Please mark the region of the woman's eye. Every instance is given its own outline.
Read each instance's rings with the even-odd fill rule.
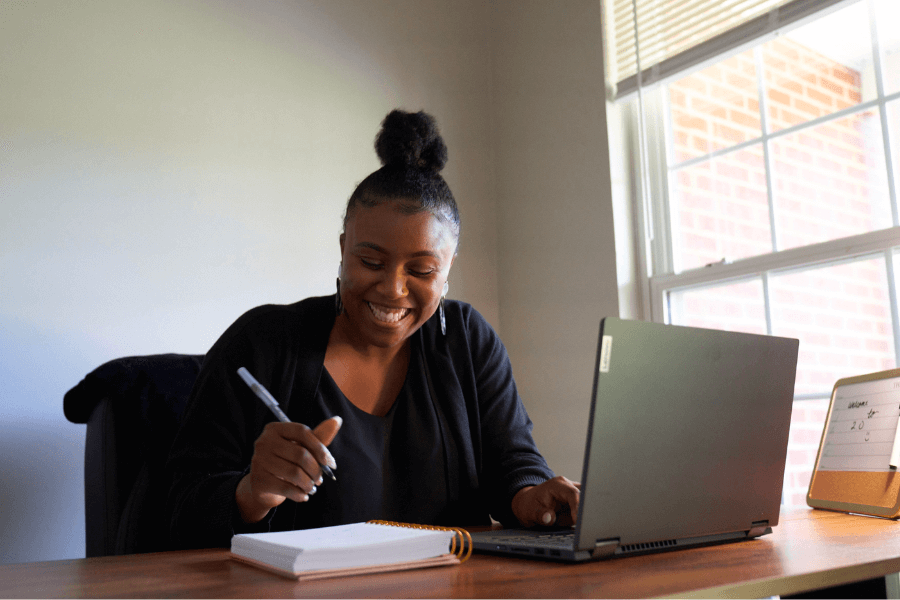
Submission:
[[[376,269],[381,268],[382,264],[372,261],[367,260],[361,258],[360,260],[365,267],[372,269]]]
[[[425,277],[431,275],[435,271],[432,269],[422,271],[418,270],[410,269],[410,273],[414,276],[419,277]]]

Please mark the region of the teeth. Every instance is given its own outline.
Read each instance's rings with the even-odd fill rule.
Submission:
[[[395,323],[404,318],[409,311],[410,310],[405,308],[401,309],[389,309],[377,307],[371,303],[367,303],[371,311],[378,320],[389,323]]]

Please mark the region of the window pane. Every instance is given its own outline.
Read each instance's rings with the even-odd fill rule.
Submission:
[[[776,131],[821,117],[875,98],[876,94],[872,69],[873,63],[869,20],[866,2],[858,2],[779,37],[763,45],[764,80],[770,131]]]
[[[798,367],[795,394],[830,393],[836,379],[894,368],[895,357],[885,261],[883,257],[863,260],[771,276],[769,280],[773,334],[800,339]]]
[[[669,297],[670,323],[680,325],[762,334],[766,334],[765,307],[761,280],[757,278],[749,281],[694,289],[671,291]]]
[[[676,271],[699,267],[724,259],[731,260],[772,252],[768,202],[762,146],[756,145],[672,172],[670,179],[670,198],[672,217],[674,260]]]
[[[858,113],[773,139],[771,143],[775,214],[779,249],[786,249],[880,229],[892,226],[880,117],[877,109]]]
[[[751,50],[716,64],[673,83],[668,87],[673,138],[672,159],[675,164],[761,136],[761,126],[756,68],[753,51]]]
[[[825,420],[830,402],[830,398],[815,400],[794,401],[792,412],[783,490],[784,506],[805,506],[808,487],[824,427]]]
[[[900,20],[900,3],[895,0],[876,0],[875,8],[876,20],[878,27],[878,43],[882,51],[882,69],[885,94],[891,94],[900,91],[900,28],[896,27]]]

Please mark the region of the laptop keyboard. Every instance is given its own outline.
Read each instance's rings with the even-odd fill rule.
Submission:
[[[549,548],[553,549],[558,548],[572,548],[574,543],[574,531],[560,531],[529,535],[494,535],[491,542],[502,544]]]

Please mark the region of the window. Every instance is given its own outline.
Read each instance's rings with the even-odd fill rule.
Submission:
[[[900,32],[892,25],[900,21],[900,3],[895,0],[795,1],[781,7],[785,12],[802,3],[809,13],[786,27],[772,29],[751,43],[713,44],[729,50],[696,63],[693,68],[651,77],[653,85],[617,100],[634,106],[619,113],[642,121],[623,128],[634,133],[633,147],[641,149],[639,189],[645,210],[637,211],[647,311],[655,321],[800,338],[800,351],[784,495],[785,504],[803,505],[833,384],[839,378],[900,366],[900,307],[897,288],[900,271],[900,222],[897,197],[900,184]],[[634,77],[619,82],[626,90]]]

